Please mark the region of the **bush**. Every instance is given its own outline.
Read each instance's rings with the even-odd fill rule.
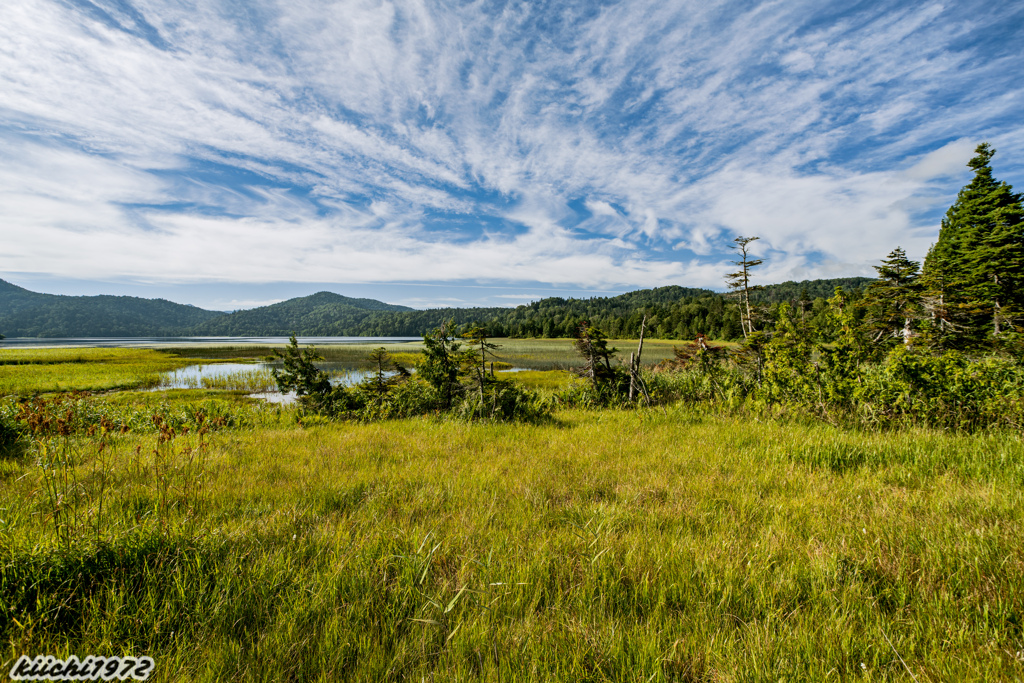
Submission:
[[[552,401],[542,398],[539,393],[528,389],[513,380],[491,380],[485,385],[482,399],[480,393],[470,393],[455,410],[455,414],[464,419],[487,419],[497,421],[541,422],[551,418]]]
[[[972,360],[956,350],[936,356],[899,347],[890,352],[882,366],[866,373],[860,404],[871,411],[876,420],[884,422],[905,422],[958,430],[969,430],[997,426],[1019,429],[1024,428],[1024,367],[1008,358],[990,357]]]
[[[13,406],[8,405],[0,406],[0,456],[6,456],[16,453],[22,441],[24,435],[22,428],[16,420],[13,410]]]

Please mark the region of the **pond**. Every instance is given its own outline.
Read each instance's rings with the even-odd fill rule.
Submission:
[[[294,392],[283,394],[279,392],[271,371],[282,368],[282,363],[232,363],[228,362],[193,365],[163,374],[160,382],[152,391],[172,389],[216,389],[234,391],[247,391],[251,396],[273,403],[289,403],[295,400]],[[373,375],[373,370],[346,363],[320,362],[316,366],[327,373],[332,385],[353,386]],[[519,372],[527,368],[514,367],[502,370],[506,372]]]
[[[193,365],[163,374],[156,390],[171,389],[217,389],[259,392],[276,391],[276,383],[271,372],[272,369],[282,369],[282,363],[214,363]],[[337,385],[352,386],[364,380],[372,374],[372,370],[355,367],[349,363],[317,363],[319,368],[328,374],[332,384]]]

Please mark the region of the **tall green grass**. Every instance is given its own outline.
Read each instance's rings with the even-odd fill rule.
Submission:
[[[277,390],[277,384],[270,370],[258,368],[231,372],[214,376],[178,376],[177,374],[165,375],[161,378],[160,386],[190,389],[213,389],[229,391],[243,391],[249,393],[253,393],[273,391]]]
[[[68,541],[59,537],[38,451],[10,464],[0,494],[0,619],[6,667],[21,654],[137,653],[156,658],[156,680],[488,680],[641,681],[1018,680],[1024,676],[1024,446],[1018,433],[959,436],[924,430],[877,434],[783,421],[760,422],[680,406],[657,410],[565,412],[551,425],[474,424],[421,418],[386,423],[232,429],[210,434],[66,436],[75,476],[82,533]]]
[[[95,391],[158,385],[160,373],[178,369],[191,363],[155,350],[123,348],[101,349],[87,348],[63,349],[0,349],[0,395],[82,390]]]

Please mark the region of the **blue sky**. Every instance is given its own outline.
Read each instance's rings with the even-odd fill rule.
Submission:
[[[324,289],[414,306],[514,305],[545,296],[591,296],[671,284],[722,289],[733,237],[759,235],[760,282],[863,275],[897,245],[920,260],[936,237],[940,217],[971,174],[965,165],[978,142],[993,143],[996,176],[1024,190],[1023,4],[1011,2],[728,2],[645,0],[622,2],[479,2],[268,0],[5,0],[0,9],[0,277],[38,292],[157,296],[222,310],[255,306]]]

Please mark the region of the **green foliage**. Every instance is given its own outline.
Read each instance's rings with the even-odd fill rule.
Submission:
[[[464,419],[481,419],[499,422],[522,422],[537,423],[550,420],[553,406],[553,402],[543,397],[537,392],[526,388],[514,380],[488,379],[481,393],[470,392],[456,408],[455,414]]]
[[[488,372],[487,365],[489,356],[493,361],[495,355],[493,351],[501,346],[488,341],[489,336],[487,328],[473,323],[462,330],[462,337],[468,342],[469,350],[472,354],[473,372],[478,389],[482,391],[488,379]]]
[[[370,352],[367,360],[373,365],[373,374],[361,383],[358,389],[368,394],[368,402],[380,408],[388,402],[389,394],[396,385],[407,380],[410,376],[409,371],[394,361],[384,347],[379,347]]]
[[[516,307],[435,309],[419,311],[367,299],[355,299],[325,292],[253,309],[227,314],[164,302],[124,297],[48,297],[0,281],[0,327],[10,336],[210,336],[277,336],[292,333],[311,336],[420,336],[435,327],[438,319],[451,320],[453,325],[475,324],[487,327],[490,336],[522,338],[572,338],[580,321],[587,320],[613,337],[632,337],[646,315],[648,339],[691,339],[701,333],[712,339],[741,339],[739,308],[723,295],[709,290],[673,286],[634,291],[619,296],[578,299],[553,297]],[[751,292],[751,301],[799,303],[800,294],[816,299],[828,295],[836,285],[856,289],[865,281],[862,277],[766,285],[762,291]],[[39,303],[53,300],[54,306]]]
[[[7,457],[16,454],[23,441],[24,431],[23,427],[17,422],[14,407],[10,402],[5,404],[0,404],[0,457]]]
[[[777,310],[774,334],[763,348],[763,366],[757,396],[768,404],[789,403],[801,406],[820,406],[822,399],[821,380],[818,369],[811,361],[813,347],[811,331],[792,315],[788,304],[781,304]]]
[[[834,341],[830,344],[818,344],[820,381],[826,404],[843,411],[851,409],[857,396],[858,388],[862,386],[861,366],[869,357],[868,345],[855,315],[855,308],[851,303],[849,296],[840,288],[836,288],[834,295],[829,300],[823,326],[822,335]]]
[[[294,391],[299,398],[306,396],[317,398],[322,398],[330,393],[331,387],[328,376],[314,364],[317,360],[322,360],[313,347],[299,348],[294,333],[289,340],[289,346],[282,352],[274,348],[273,355],[282,361],[283,370],[274,369],[271,371],[280,391],[285,392]]]
[[[728,392],[731,396],[735,387],[728,387],[729,379],[739,376],[734,373],[729,373],[726,366],[731,355],[735,359],[735,353],[731,354],[725,347],[717,347],[709,344],[703,335],[699,335],[693,342],[682,346],[674,347],[674,359],[657,365],[658,372],[645,379],[653,399],[659,402],[684,401],[688,402],[711,401],[723,399]]]
[[[801,303],[811,303],[819,299],[824,300],[833,295],[834,291],[838,288],[852,296],[859,292],[872,282],[873,278],[861,277],[808,280],[797,282],[791,281],[763,286],[760,290],[751,293],[751,300],[769,304],[788,303],[795,308],[799,308]]]
[[[582,321],[577,327],[574,344],[578,354],[583,358],[584,365],[579,371],[581,376],[587,378],[594,389],[612,387],[622,382],[611,362],[618,349],[614,348],[609,348],[607,338],[599,328],[592,326],[588,321]]]
[[[758,237],[737,237],[730,247],[740,253],[740,260],[730,262],[740,267],[740,270],[726,275],[726,283],[733,296],[739,299],[741,325],[744,339],[756,330],[754,311],[751,306],[751,294],[762,287],[750,285],[751,270],[764,262],[760,259],[751,258],[748,248],[749,243],[761,239]]]
[[[370,299],[356,299],[324,291],[309,296],[296,298],[270,305],[232,313],[206,322],[188,331],[193,336],[279,336],[295,331],[305,336],[344,336],[356,334],[385,336],[390,333],[352,332],[357,329],[369,325],[383,314],[412,311],[408,307],[393,305]]]
[[[78,337],[169,336],[179,335],[202,322],[226,315],[221,312],[209,311],[160,299],[146,299],[124,296],[70,296],[36,293],[0,280],[0,326],[9,337]]]
[[[1024,428],[1024,367],[1007,359],[989,357],[981,360],[971,359],[954,349],[937,356],[898,347],[890,353],[882,367],[865,375],[864,405],[871,410],[875,419],[888,424],[913,424],[967,431],[991,427]]]
[[[922,290],[918,275],[920,264],[907,258],[902,248],[897,247],[875,268],[879,277],[867,287],[864,298],[860,303],[867,311],[864,322],[865,330],[875,341],[889,347],[898,343],[910,346],[913,335],[913,322],[920,317]]]
[[[976,172],[972,181],[959,192],[957,200],[944,217],[938,240],[925,259],[924,278],[928,288],[928,303],[934,322],[931,337],[936,344],[945,347],[965,348],[998,341],[1002,333],[1020,324],[1024,309],[1024,208],[1021,194],[1012,192],[1011,185],[994,179],[990,162],[995,152],[986,142],[977,147],[975,157],[967,164]]]
[[[453,321],[447,320],[423,337],[423,358],[418,367],[418,374],[435,389],[442,409],[447,410],[451,408],[457,399],[461,398],[465,391],[460,381],[464,375],[466,366],[471,359],[461,348],[461,343],[456,341]]]

